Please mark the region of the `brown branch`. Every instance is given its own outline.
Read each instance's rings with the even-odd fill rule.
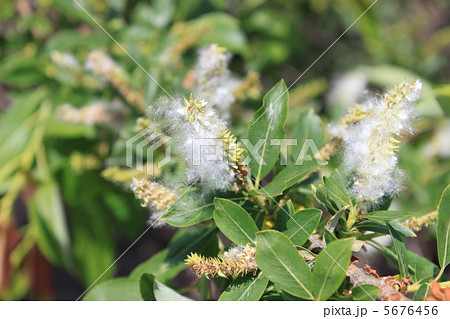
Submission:
[[[372,270],[367,265],[366,270],[358,267],[352,263],[347,270],[347,274],[350,278],[350,282],[352,283],[354,287],[361,285],[368,284],[376,286],[380,288],[380,292],[376,300],[387,301],[412,301],[405,296],[406,292],[406,288],[409,281],[408,279],[404,279],[400,282],[391,276],[383,277],[379,277],[376,272]]]

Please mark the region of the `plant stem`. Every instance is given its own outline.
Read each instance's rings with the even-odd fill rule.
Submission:
[[[438,281],[440,279],[444,272],[445,268],[446,267],[442,267],[439,272],[435,279],[433,280]]]
[[[206,301],[210,297],[211,293],[211,289],[209,280],[205,277],[203,275],[199,282],[199,294],[200,292],[199,300]]]

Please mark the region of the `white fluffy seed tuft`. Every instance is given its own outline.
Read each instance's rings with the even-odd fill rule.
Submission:
[[[397,166],[398,161],[396,153],[399,148],[400,140],[403,135],[413,133],[413,122],[416,117],[414,106],[420,95],[423,86],[419,79],[410,83],[403,83],[387,92],[383,97],[369,97],[363,103],[352,108],[347,116],[343,118],[339,126],[334,126],[331,131],[336,135],[341,135],[345,148],[343,158],[345,166],[353,176],[350,191],[355,198],[363,200],[375,201],[385,195],[392,196],[401,191],[404,174]]]

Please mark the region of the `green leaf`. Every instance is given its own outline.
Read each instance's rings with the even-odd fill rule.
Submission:
[[[387,226],[392,238],[393,244],[396,254],[398,257],[398,261],[397,265],[401,275],[404,279],[408,277],[408,264],[406,254],[406,247],[401,235],[398,231],[394,229],[390,223],[387,223]]]
[[[352,289],[352,297],[354,301],[372,301],[376,300],[379,294],[380,290],[380,288],[376,286],[368,284],[363,284],[365,285],[360,285],[353,288]]]
[[[244,56],[248,54],[246,49],[247,47],[247,40],[244,32],[240,28],[238,19],[228,14],[221,12],[206,13],[194,21],[196,23],[203,26],[208,25],[207,29],[200,37],[197,41],[197,44],[202,46],[212,44],[210,43],[215,43],[226,48],[231,51],[239,53]]]
[[[296,165],[294,161],[280,171],[269,184],[265,186],[258,190],[253,190],[249,191],[249,195],[258,195],[266,197],[274,197],[282,194],[284,190],[285,190],[291,187],[305,179],[320,165],[315,159],[310,161],[306,161],[301,165]]]
[[[288,42],[293,31],[292,29],[289,20],[284,17],[281,11],[279,12],[272,10],[268,8],[259,7],[258,10],[247,11],[252,13],[245,19],[246,27],[250,31],[257,31],[259,35],[259,33],[265,34],[271,38],[279,38],[286,39]],[[251,6],[259,6],[256,2]]]
[[[142,301],[141,295],[139,289],[139,280],[136,279],[124,278],[115,279],[109,280],[95,286],[90,290],[87,293],[82,300],[89,301]]]
[[[269,281],[263,274],[261,271],[258,276],[254,276],[248,275],[243,277],[239,277],[234,280],[220,296],[219,301],[258,301],[264,293]]]
[[[139,281],[139,285],[141,296],[144,301],[192,301],[191,299],[181,295],[165,285],[164,285],[156,280],[153,274],[146,273],[141,276]]]
[[[331,204],[328,197],[328,193],[327,190],[324,185],[320,184],[316,187],[313,185],[311,185],[312,189],[312,191],[316,200],[322,205],[327,208],[327,209],[331,214],[335,214],[339,209],[338,209]]]
[[[389,221],[397,219],[406,218],[410,217],[411,215],[404,212],[399,211],[395,211],[386,210],[382,211],[376,211],[365,214],[363,217],[368,219],[380,221]]]
[[[279,231],[282,232],[286,231],[287,223],[287,222],[295,213],[295,208],[291,200],[288,200],[284,206],[282,207],[282,211],[279,212],[276,217],[275,222],[274,229]],[[264,212],[264,216],[266,215]]]
[[[46,182],[38,187],[37,191],[28,203],[30,223],[37,235],[37,242],[44,255],[54,264],[65,267],[70,270],[73,270],[73,261],[70,254],[70,239],[63,207],[62,199],[56,184],[52,182]]]
[[[227,199],[216,198],[214,201],[215,208],[213,214],[214,220],[217,226],[225,236],[234,242],[234,243],[239,245],[253,242],[255,238],[255,234],[258,230],[258,229],[255,223],[248,213],[239,205]]]
[[[145,301],[156,301],[156,297],[154,292],[155,288],[155,276],[151,274],[145,273],[140,277],[139,284],[139,286],[142,299]]]
[[[439,272],[439,267],[431,261],[407,249],[406,256],[408,263],[409,271],[412,276],[412,282],[416,283],[419,282],[428,282],[432,279],[436,277]]]
[[[408,261],[408,266],[409,272],[412,276],[412,283],[423,282],[427,282],[435,277],[439,272],[439,267],[432,262],[425,258],[412,252],[408,250],[406,252],[406,257]],[[398,257],[393,247],[385,247],[373,246],[377,249],[391,261],[394,265],[398,265]]]
[[[348,209],[349,207],[349,205],[342,207],[336,214],[331,217],[331,218],[327,223],[325,227],[326,227],[327,231],[328,229],[332,234],[339,223],[339,222],[341,218]]]
[[[436,231],[438,258],[441,268],[445,268],[450,262],[450,184],[444,190],[441,197],[438,207],[438,217]]]
[[[336,235],[327,228],[325,226],[323,236],[325,244],[327,245],[332,242],[337,240],[337,239]]]
[[[356,224],[356,228],[360,231],[371,231],[376,233],[389,234],[390,233],[385,223],[382,223],[378,221],[372,220],[365,220]],[[416,237],[416,234],[410,229],[401,223],[395,220],[391,220],[390,224],[394,229],[402,235],[408,237]]]
[[[191,189],[184,193],[169,209],[160,219],[175,227],[187,227],[211,219],[213,214],[213,209],[214,209],[212,196],[202,196],[199,190]]]
[[[17,87],[23,91],[30,86],[47,82],[47,77],[44,71],[43,64],[35,55],[33,56],[25,57],[20,54],[14,54],[2,58],[0,62],[0,81],[5,85]]]
[[[421,285],[415,294],[413,298],[413,301],[424,301],[424,300],[428,293],[429,288],[429,284],[427,283],[425,283]]]
[[[394,228],[394,229],[402,235],[408,237],[417,237],[417,236],[414,232],[414,231],[409,228],[402,223],[397,220],[393,220],[388,223]]]
[[[65,201],[72,211],[69,227],[72,238],[72,252],[76,263],[77,273],[85,286],[91,285],[107,268],[111,267],[98,281],[102,281],[112,277],[114,273],[115,265],[111,266],[116,258],[115,244],[113,226],[113,220],[114,220],[102,200],[109,184],[98,175],[98,172],[85,172],[82,174],[77,174],[68,169],[64,171],[64,182],[61,188],[64,192],[64,197]],[[137,217],[138,221],[143,219]],[[96,184],[96,188],[91,186]]]
[[[354,242],[354,238],[347,238],[349,239],[336,240],[328,244],[327,247],[320,252],[317,258],[312,272],[315,285],[314,294],[317,300],[327,300],[340,287],[346,276],[346,272],[349,265],[352,252],[352,247]]]
[[[69,139],[82,138],[93,139],[96,135],[96,130],[94,126],[78,123],[75,124],[71,123],[64,122],[60,120],[56,120],[55,118],[51,118],[46,128],[45,135],[47,137],[62,138]]]
[[[9,177],[18,169],[21,164],[20,158],[34,149],[41,143],[42,136],[42,132],[47,124],[46,122],[51,110],[51,106],[42,101],[48,93],[47,89],[42,87],[37,89],[31,94],[26,93],[14,99],[14,101],[6,111],[1,113],[0,122],[0,180],[3,181]],[[42,118],[38,121],[39,116],[45,117],[46,119]]]
[[[318,149],[323,145],[324,135],[324,129],[322,121],[320,117],[315,113],[313,109],[310,110],[301,114],[297,124],[294,129],[292,134],[292,138],[297,140],[297,145],[292,145],[292,151],[291,158],[295,161],[298,159],[302,148],[304,144],[307,139],[312,139]]]
[[[132,272],[129,277],[130,278],[138,279],[145,273],[151,273],[155,275],[159,282],[163,283],[167,282],[176,276],[179,272],[185,268],[184,262],[181,262],[177,265],[171,266],[167,263],[165,261],[169,252],[167,248],[154,255],[146,261],[137,266]]]
[[[334,181],[329,178],[325,177],[324,176],[323,180],[325,187],[327,190],[328,195],[329,199],[333,201],[337,204],[341,206],[352,205],[352,201],[349,195],[346,190],[345,185],[336,184]]]
[[[322,211],[318,209],[304,209],[306,210],[301,210],[292,215],[290,219],[287,222],[287,229],[283,233],[291,240],[294,245],[302,246],[308,239],[318,225],[321,219]],[[284,214],[284,212],[280,212],[279,214]]]
[[[285,82],[281,80],[265,95],[262,106],[255,114],[248,128],[248,142],[255,146],[261,140],[263,144],[259,150],[259,158],[250,153],[250,161],[248,165],[251,169],[257,185],[272,169],[279,158],[280,150],[280,145],[271,145],[275,139],[282,139],[285,137],[284,126],[287,116],[288,94]]]
[[[256,260],[257,264],[267,278],[278,285],[282,289],[295,296],[306,299],[314,299],[313,292],[313,284],[310,270],[304,259],[298,253],[291,241],[282,233],[272,230],[268,230],[257,233]]]
[[[139,201],[125,193],[119,192],[116,185],[111,185],[111,189],[104,188],[101,192],[103,197],[104,204],[106,208],[103,210],[109,211],[112,215],[114,223],[118,225],[124,232],[124,236],[131,241],[135,240],[142,232],[144,224],[147,222],[148,215],[146,209],[140,205]],[[107,220],[111,219],[108,215]]]
[[[70,225],[71,232],[73,237],[73,253],[81,279],[87,288],[90,285],[109,267],[114,263],[115,255],[115,244],[112,232],[112,225],[108,219],[110,217],[99,202],[93,202],[86,205],[75,206],[76,212],[72,218]],[[99,279],[102,281],[112,277],[114,273],[114,266]]]
[[[105,39],[105,34],[101,29],[97,29],[92,32],[88,34],[81,34],[76,30],[70,29],[60,30],[45,42],[45,52],[48,56],[51,51],[55,50],[63,52],[74,52],[78,49],[83,48],[91,50],[96,49],[103,46],[107,46],[109,44],[108,39]],[[87,18],[89,23],[94,23],[82,10],[78,10],[83,16]],[[72,4],[68,4],[73,12],[74,12]],[[57,1],[66,2],[64,1],[59,0]]]

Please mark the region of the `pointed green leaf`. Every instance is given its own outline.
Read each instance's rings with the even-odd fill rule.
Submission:
[[[376,286],[368,284],[363,284],[365,285],[360,285],[353,288],[352,289],[352,297],[354,301],[375,301],[377,298],[379,294],[380,290],[380,288]]]
[[[272,230],[269,230],[257,233],[256,261],[259,268],[263,271],[265,276],[271,281],[275,283],[282,289],[295,296],[306,299],[314,299],[313,292],[313,284],[310,270],[304,259],[298,253],[295,247],[289,239],[282,233]]]
[[[137,266],[132,272],[129,277],[133,279],[138,279],[145,273],[150,273],[154,274],[157,278],[160,283],[165,283],[174,278],[179,272],[185,268],[184,264],[181,260],[179,264],[171,266],[167,263],[165,261],[169,252],[167,248],[154,255],[146,261]]]
[[[145,301],[192,301],[191,299],[181,295],[172,289],[162,284],[156,280],[153,274],[146,273],[141,276],[139,283],[139,287],[142,298]]]
[[[336,240],[328,244],[327,247],[320,252],[317,258],[312,272],[315,285],[314,294],[317,300],[327,300],[340,286],[346,277],[346,272],[349,265],[352,252],[352,247],[354,242],[354,238],[347,238],[349,239]]]
[[[380,221],[389,221],[397,219],[406,218],[410,217],[411,215],[407,213],[399,211],[396,211],[385,210],[381,211],[376,211],[365,214],[363,217],[368,219]]]
[[[302,246],[308,239],[318,225],[321,219],[322,211],[318,209],[304,209],[306,210],[301,210],[292,215],[290,219],[287,222],[287,229],[283,233],[292,241],[294,245]],[[285,214],[282,211],[278,214]]]
[[[87,293],[82,300],[89,301],[142,301],[141,295],[139,289],[139,280],[135,279],[125,278],[119,278],[115,279],[112,279],[96,285],[90,290]]]
[[[77,271],[80,275],[80,278],[87,287],[93,283],[105,270],[113,264],[116,257],[115,252],[114,237],[111,231],[111,225],[105,222],[110,216],[97,201],[84,206],[72,206],[73,209],[77,209],[77,213],[71,216],[71,220],[70,225],[73,238],[72,250],[77,266]],[[98,280],[101,281],[111,278],[114,273],[114,266]]]
[[[361,231],[372,231],[376,233],[390,234],[386,224],[375,220],[365,220],[356,224],[356,228]],[[408,237],[416,237],[416,233],[401,223],[396,220],[391,220],[390,224],[394,229],[402,235]]]
[[[294,161],[280,171],[269,184],[258,190],[252,190],[248,193],[251,195],[258,195],[266,197],[272,197],[280,195],[287,189],[307,178],[320,164],[314,159],[310,161],[304,161],[302,165],[296,165]]]
[[[389,223],[394,229],[402,235],[406,237],[417,237],[413,230],[412,230],[399,221],[397,220],[393,220],[389,222]]]
[[[63,204],[59,190],[57,186],[52,180],[39,186],[36,192],[28,204],[30,223],[34,229],[39,247],[45,256],[54,264],[65,267],[70,270],[73,262],[70,252],[70,244],[69,232],[67,228],[66,217],[64,213]]]
[[[408,266],[409,272],[412,276],[412,282],[416,283],[419,282],[427,282],[436,276],[439,272],[439,267],[432,262],[425,258],[412,252],[408,250],[406,252],[406,257],[408,261]],[[373,246],[377,249],[391,261],[394,265],[398,265],[398,257],[393,247]]]
[[[229,200],[217,198],[214,201],[215,208],[213,214],[214,220],[217,226],[225,236],[231,240],[236,244],[244,244],[253,242],[255,239],[255,234],[258,230],[258,229],[255,223],[248,213],[239,205]]]
[[[318,202],[322,205],[327,208],[327,210],[332,214],[334,214],[339,210],[330,203],[327,190],[324,185],[320,184],[316,187],[313,185],[311,185],[314,196]]]
[[[424,300],[428,293],[429,288],[429,284],[427,283],[425,283],[421,285],[415,294],[413,298],[413,301],[424,301]]]
[[[154,292],[155,288],[155,276],[151,274],[145,273],[140,277],[139,284],[139,286],[142,299],[145,301],[156,301],[156,297]]]
[[[291,200],[288,200],[276,217],[274,228],[276,230],[283,232],[285,231],[287,226],[287,222],[295,213],[295,208]]]
[[[327,228],[325,226],[324,231],[323,238],[326,245],[327,245],[332,242],[337,240],[337,239],[336,235]]]
[[[439,203],[438,210],[438,218],[436,232],[437,242],[438,258],[441,268],[445,268],[450,262],[450,185],[448,185],[443,192]]]
[[[303,112],[300,116],[298,123],[294,129],[292,134],[292,138],[297,140],[297,145],[292,145],[292,152],[291,157],[295,162],[298,158],[305,141],[308,139],[312,139],[318,149],[323,145],[324,133],[324,129],[322,121],[320,117],[315,113],[313,109],[311,109],[306,112]]]
[[[203,14],[196,19],[189,22],[195,23],[199,26],[207,25],[208,26],[200,36],[196,40],[196,44],[202,46],[210,45],[212,42],[226,48],[232,52],[237,52],[244,56],[249,53],[246,36],[240,26],[240,21],[235,17],[224,12],[208,12],[210,13]]]
[[[258,301],[264,293],[265,290],[268,284],[268,280],[261,271],[256,277],[254,276],[248,275],[244,277],[239,277],[234,280],[227,288],[222,294],[219,299],[221,301]]]
[[[195,189],[191,189],[186,192],[170,207],[166,213],[164,213],[160,219],[175,227],[184,227],[194,225],[212,218],[213,209],[214,209],[212,196],[203,196]]]
[[[342,207],[336,214],[331,217],[331,218],[327,223],[325,227],[328,230],[332,233],[333,233],[339,223],[340,220],[349,207],[349,205]]]
[[[248,132],[248,141],[254,146],[262,142],[261,148],[259,150],[259,158],[249,152],[250,157],[250,161],[248,165],[252,170],[252,174],[255,178],[257,184],[269,173],[275,164],[279,157],[280,151],[280,145],[275,145],[272,143],[274,139],[282,139],[285,137],[284,126],[287,116],[288,108],[288,96],[287,87],[282,79],[265,95],[262,106],[255,114],[249,125]]]
[[[324,177],[323,180],[328,193],[329,199],[333,201],[337,204],[341,206],[352,205],[352,201],[349,195],[346,190],[345,185],[341,185],[337,184],[332,180],[330,178]]]
[[[397,265],[401,275],[404,279],[408,277],[408,265],[406,253],[406,247],[401,235],[397,230],[392,227],[391,223],[387,223],[387,226],[392,238],[393,244],[396,254],[398,257],[398,261]]]

